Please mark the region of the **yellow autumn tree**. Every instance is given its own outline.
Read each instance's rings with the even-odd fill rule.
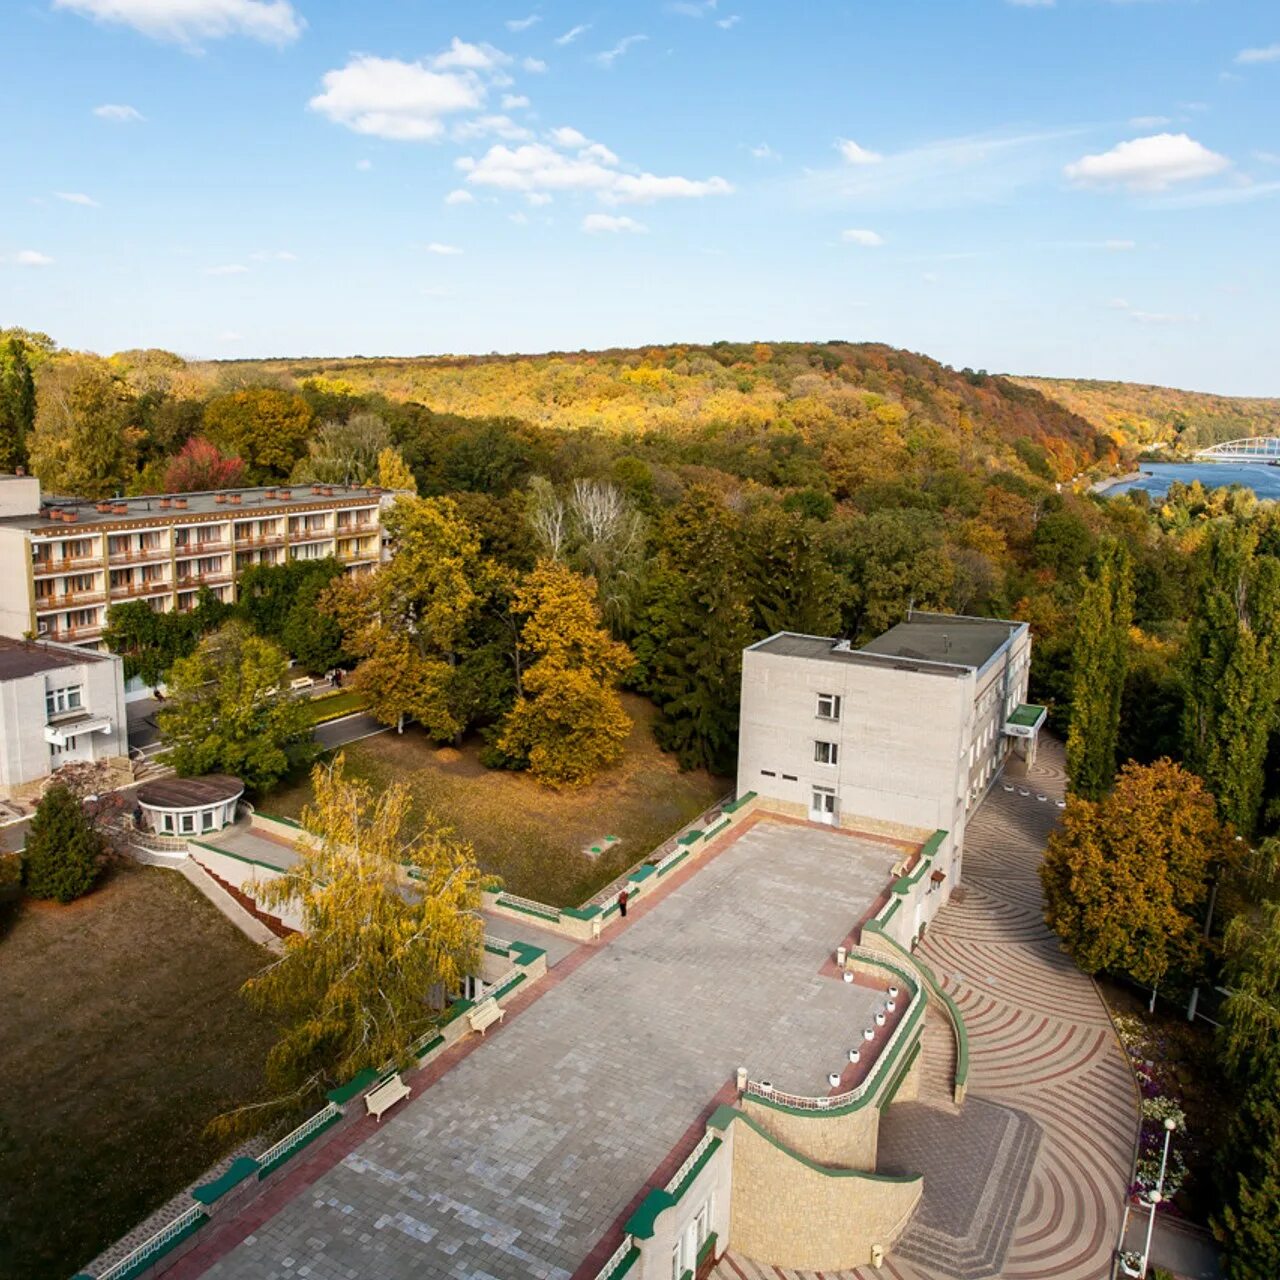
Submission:
[[[580,576],[557,562],[541,560],[514,595],[514,613],[524,616],[519,638],[521,675],[519,697],[504,721],[498,745],[509,756],[527,760],[532,775],[551,786],[583,786],[620,757],[632,723],[622,707],[616,684],[634,661],[627,646],[612,639],[602,625],[594,581]]]
[[[471,846],[429,821],[412,834],[405,833],[411,795],[404,784],[395,783],[375,793],[366,782],[346,778],[343,755],[313,771],[314,802],[303,810],[298,862],[282,875],[259,886],[259,902],[268,910],[290,904],[300,911],[303,931],[286,939],[284,956],[243,988],[252,1005],[280,1020],[285,1028],[267,1060],[267,1080],[277,1097],[262,1106],[289,1104],[345,1082],[364,1069],[407,1062],[413,1045],[438,1022],[448,1000],[480,966],[482,957],[481,876]]]
[[[380,451],[377,458],[377,482],[379,487],[385,490],[417,494],[417,483],[412,473],[397,449],[389,446]]]

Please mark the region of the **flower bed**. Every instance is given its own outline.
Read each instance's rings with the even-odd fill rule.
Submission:
[[[1142,1122],[1134,1184],[1130,1189],[1132,1195],[1143,1195],[1157,1187],[1166,1134],[1166,1121],[1173,1120],[1175,1127],[1164,1177],[1163,1196],[1166,1201],[1172,1200],[1187,1178],[1187,1166],[1179,1135],[1186,1135],[1187,1119],[1180,1090],[1165,1068],[1161,1035],[1134,1015],[1116,1014],[1114,1021],[1138,1082],[1141,1095]]]

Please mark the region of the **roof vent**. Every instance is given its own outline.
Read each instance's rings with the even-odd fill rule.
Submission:
[[[833,652],[850,652],[852,649],[852,643],[850,639],[846,638],[842,638],[837,640],[833,646]]]

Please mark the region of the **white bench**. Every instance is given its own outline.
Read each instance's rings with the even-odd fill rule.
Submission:
[[[489,1026],[501,1022],[505,1015],[505,1009],[499,1005],[495,999],[490,997],[483,1000],[468,1012],[468,1020],[473,1031],[479,1031],[483,1035]]]
[[[311,677],[305,676],[291,680],[290,687],[292,691],[298,691],[312,688],[315,684],[315,680]]]
[[[404,1082],[398,1073],[395,1073],[364,1096],[368,1114],[375,1115],[379,1122],[384,1112],[400,1100],[410,1095],[410,1088]]]

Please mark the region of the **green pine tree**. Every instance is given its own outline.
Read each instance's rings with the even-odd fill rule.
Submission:
[[[1280,1273],[1280,1111],[1268,1088],[1251,1090],[1245,1097],[1231,1130],[1238,1141],[1229,1144],[1224,1159],[1228,1166],[1226,1202],[1212,1225],[1223,1250],[1224,1273],[1229,1280],[1274,1280]]]
[[[65,785],[55,782],[46,792],[40,801],[28,831],[25,854],[25,884],[27,892],[33,897],[67,903],[87,893],[93,886],[98,876],[105,848],[103,838],[91,825],[81,803]]]
[[[1066,748],[1068,774],[1073,792],[1092,800],[1100,799],[1111,786],[1117,767],[1117,743],[1128,662],[1129,631],[1132,621],[1134,598],[1131,559],[1125,544],[1109,539],[1099,548],[1089,570],[1082,574],[1084,587],[1076,617],[1073,651],[1071,716]]]
[[[1201,584],[1188,635],[1185,666],[1186,696],[1183,723],[1184,757],[1189,768],[1205,780],[1227,818],[1244,834],[1255,832],[1263,800],[1268,739],[1277,721],[1277,697],[1280,692],[1280,560],[1258,552],[1258,533],[1248,525],[1226,522],[1213,525],[1200,560]]]
[[[667,519],[658,567],[651,581],[642,629],[633,647],[644,671],[643,685],[661,711],[654,733],[661,747],[675,753],[682,768],[706,767],[719,774],[731,774],[736,759],[742,649],[753,640],[737,519],[711,491],[695,488]]]
[[[11,472],[27,463],[27,438],[34,424],[36,404],[34,380],[25,345],[17,337],[11,337],[0,350],[0,471]]]

